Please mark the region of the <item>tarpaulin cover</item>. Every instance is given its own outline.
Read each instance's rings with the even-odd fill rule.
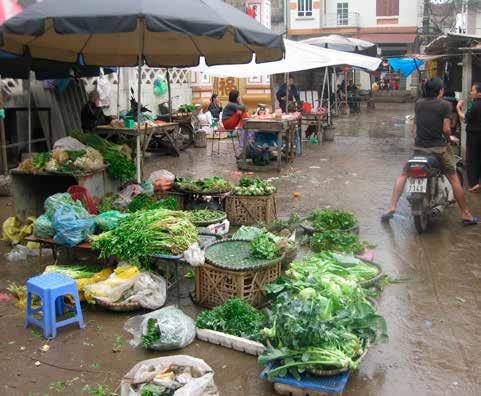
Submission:
[[[410,76],[411,74],[425,63],[424,61],[419,59],[413,58],[390,58],[388,60],[389,64],[394,71],[399,71],[406,77]]]

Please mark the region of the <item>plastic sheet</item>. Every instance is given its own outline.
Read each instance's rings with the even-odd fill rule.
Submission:
[[[104,212],[95,217],[95,222],[98,228],[102,231],[108,231],[113,229],[117,227],[120,221],[128,215],[114,210],[110,211]]]
[[[165,351],[183,348],[193,342],[196,332],[194,321],[180,310],[172,306],[171,306],[143,315],[133,317],[127,320],[124,329],[134,336],[131,343],[134,347],[140,345],[142,340],[142,336],[147,334],[147,328],[149,319],[155,320],[157,327],[160,331],[161,336],[158,341],[151,345],[150,349]]]
[[[34,234],[36,237],[43,238],[50,238],[54,236],[55,235],[55,231],[53,227],[52,221],[45,215],[41,215],[35,220],[34,227]]]
[[[143,308],[150,309],[158,309],[164,305],[167,297],[167,284],[164,278],[153,274],[141,273],[135,280],[132,290],[133,295],[129,297],[125,300],[126,303],[133,302],[139,302]]]

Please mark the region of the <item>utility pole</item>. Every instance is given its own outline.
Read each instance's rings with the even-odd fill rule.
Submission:
[[[430,13],[429,15],[430,7],[430,0],[424,0],[423,14],[422,25],[423,35],[427,36],[428,35],[430,34]]]

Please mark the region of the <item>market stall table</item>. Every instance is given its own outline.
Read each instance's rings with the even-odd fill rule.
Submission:
[[[177,156],[180,156],[180,150],[175,138],[179,132],[179,124],[174,122],[167,122],[160,124],[146,124],[140,129],[141,133],[141,159],[143,164],[146,152],[151,142],[154,137],[162,140],[167,139],[172,146]],[[114,136],[119,135],[129,138],[136,138],[138,135],[138,130],[136,129],[123,128],[119,127],[114,127],[110,125],[104,125],[102,126],[98,126],[94,132],[100,135],[104,135],[107,140]]]
[[[282,166],[282,150],[283,142],[286,141],[286,150],[285,157],[288,162],[292,161],[295,156],[295,151],[294,142],[297,124],[297,120],[293,119],[284,119],[280,120],[272,119],[255,119],[251,118],[243,121],[243,129],[252,133],[263,132],[277,134],[277,140],[278,149],[277,158],[277,164],[273,167],[278,171],[280,171]],[[250,165],[247,160],[247,150],[248,146],[247,142],[244,142],[241,157],[238,161],[238,167],[240,170],[255,171],[269,170],[273,168],[271,165],[261,166]]]
[[[326,119],[327,113],[303,113],[302,116],[301,123],[302,127],[307,127],[312,126],[316,127],[316,133],[318,140],[319,145],[323,138],[324,126],[324,122]]]

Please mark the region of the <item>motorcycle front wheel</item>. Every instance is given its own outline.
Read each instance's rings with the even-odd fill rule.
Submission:
[[[415,215],[414,217],[414,221],[415,227],[418,233],[421,234],[425,233],[427,231],[429,223],[429,219],[427,214],[424,214],[420,215]]]

